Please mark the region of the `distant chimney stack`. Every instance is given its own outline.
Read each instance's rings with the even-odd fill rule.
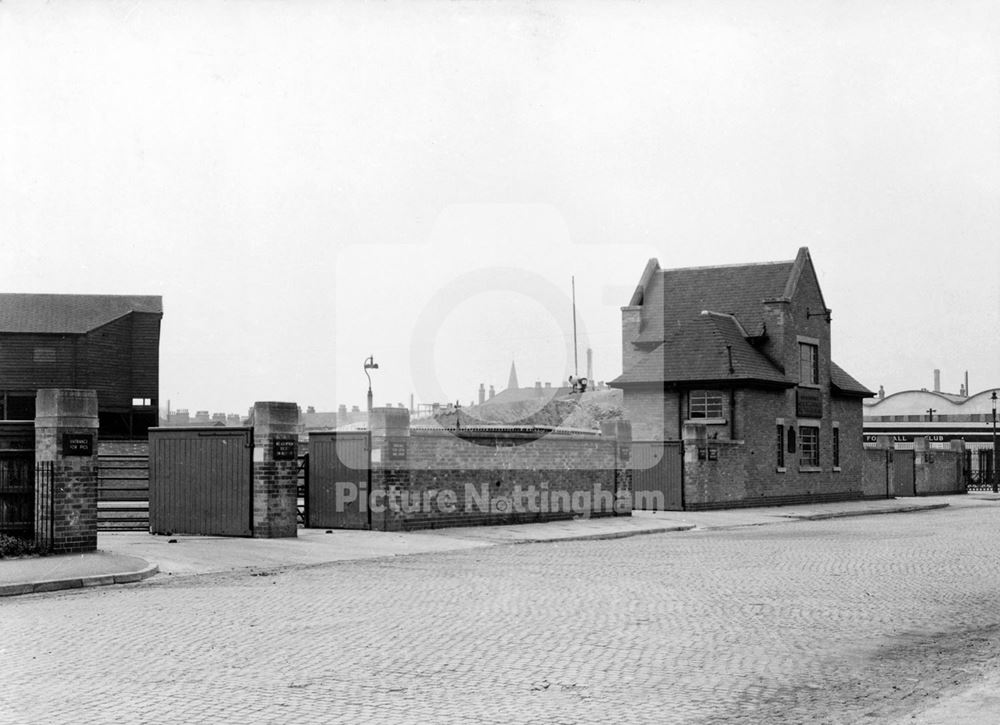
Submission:
[[[481,383],[479,387],[478,394],[478,401],[481,406],[484,403],[486,398],[486,393],[485,384]]]
[[[492,399],[495,395],[495,390],[493,385],[490,385],[489,390],[489,398]]]
[[[593,352],[592,348],[588,348],[586,353],[587,359],[587,375],[588,381],[593,381]]]
[[[940,392],[941,388],[940,387],[940,370],[935,368],[934,373],[934,389],[933,387],[934,392]]]
[[[879,387],[878,396],[880,400],[885,398],[885,394],[884,387],[885,386],[881,385]]]

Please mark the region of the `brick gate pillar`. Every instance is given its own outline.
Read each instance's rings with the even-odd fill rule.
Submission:
[[[632,493],[631,458],[632,430],[630,421],[622,418],[600,422],[602,435],[613,439],[616,445],[615,464],[615,514],[631,516],[633,500]]]
[[[35,540],[40,549],[53,553],[77,553],[97,550],[98,409],[96,390],[38,389],[36,398],[35,435],[36,483],[35,498]]]
[[[254,439],[252,508],[253,512],[253,538],[267,538],[297,537],[298,425],[298,408],[295,403],[279,402],[255,402],[253,410],[253,423]]]
[[[369,416],[369,427],[371,434],[371,484],[374,501],[379,505],[372,510],[371,526],[373,530],[396,531],[404,529],[404,514],[401,508],[401,496],[409,490],[410,481],[408,459],[408,450],[410,431],[410,413],[406,408],[379,407],[373,409]]]

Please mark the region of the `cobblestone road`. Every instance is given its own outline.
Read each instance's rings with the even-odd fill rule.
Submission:
[[[288,570],[264,576],[226,575],[151,581],[135,585],[18,597],[0,602],[0,723],[185,723],[470,722],[474,723],[681,722],[882,722],[906,715],[995,667],[1000,649],[1000,506],[993,504],[932,512],[637,537],[619,540],[512,546]]]

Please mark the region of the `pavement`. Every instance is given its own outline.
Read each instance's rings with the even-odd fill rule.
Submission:
[[[593,518],[530,524],[449,528],[402,533],[353,530],[300,529],[296,538],[260,539],[178,535],[163,536],[140,533],[99,533],[98,552],[0,560],[0,597],[75,588],[132,583],[154,576],[188,576],[245,570],[251,573],[293,567],[316,566],[339,561],[370,559],[528,543],[550,543],[621,538],[661,533],[778,524],[784,522],[929,511],[981,499],[1000,501],[998,494],[907,498],[699,512],[676,511],[656,512],[635,511],[631,517]]]

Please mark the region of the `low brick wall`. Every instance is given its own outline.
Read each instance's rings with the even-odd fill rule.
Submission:
[[[372,488],[376,498],[372,513],[372,529],[401,530],[471,525],[488,525],[559,520],[582,516],[631,515],[631,505],[615,505],[627,498],[621,488],[626,479],[615,474],[622,464],[618,439],[613,437],[549,434],[541,432],[491,431],[411,430],[397,426],[383,437],[372,431]]]
[[[853,500],[862,498],[860,474],[852,475],[850,471],[834,471],[828,468],[819,471],[797,472],[794,460],[786,471],[779,471],[772,465],[758,465],[755,461],[759,451],[748,442],[717,439],[708,441],[685,441],[684,471],[684,509],[689,510],[704,510],[747,507],[786,505]],[[705,457],[699,456],[699,449],[705,449]]]
[[[918,495],[936,495],[966,493],[964,471],[964,451],[941,449],[917,450],[915,461],[915,490]]]

